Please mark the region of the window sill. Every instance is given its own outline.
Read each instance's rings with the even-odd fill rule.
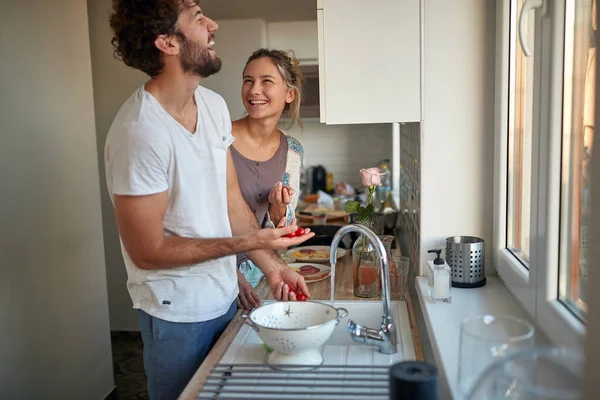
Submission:
[[[449,393],[442,393],[442,399],[460,399],[456,384],[458,369],[460,327],[461,321],[467,318],[482,314],[509,315],[532,322],[526,312],[510,293],[501,281],[496,276],[488,276],[486,285],[476,289],[460,289],[452,288],[452,303],[432,303],[427,297],[427,276],[418,276],[416,280],[416,289],[433,351],[440,376],[441,387],[446,389]],[[548,344],[547,339],[536,328],[536,344]]]

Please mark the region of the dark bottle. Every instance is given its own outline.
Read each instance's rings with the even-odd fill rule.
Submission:
[[[313,167],[312,174],[313,174],[312,179],[312,193],[316,193],[320,190],[322,191],[326,191],[326,171],[324,167],[320,165]]]
[[[438,373],[436,367],[428,363],[416,361],[407,361],[394,364],[390,369],[390,400],[438,400]]]

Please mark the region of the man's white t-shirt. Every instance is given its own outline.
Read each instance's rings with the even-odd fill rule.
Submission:
[[[123,105],[114,120],[108,135],[105,150],[106,175],[108,190],[112,200],[114,195],[148,195],[168,191],[168,207],[164,220],[164,234],[193,238],[223,238],[232,236],[227,210],[227,198],[226,159],[228,147],[233,141],[230,117],[225,101],[218,94],[199,86],[194,95],[198,110],[198,122],[194,135],[172,118],[155,98],[141,86]],[[184,267],[158,270],[142,270],[133,263],[121,241],[121,247],[128,275],[127,285],[135,309],[141,309],[155,317],[174,322],[197,322],[209,320],[224,315],[238,295],[235,255]]]

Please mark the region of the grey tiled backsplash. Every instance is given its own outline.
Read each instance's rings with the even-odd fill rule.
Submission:
[[[418,276],[420,261],[420,173],[421,175],[420,123],[408,123],[400,125],[400,162],[401,166],[400,187],[400,200],[405,229],[405,237],[407,246],[412,268]]]

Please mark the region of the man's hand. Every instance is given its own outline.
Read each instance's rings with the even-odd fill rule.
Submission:
[[[304,233],[299,236],[286,237],[286,235],[290,235],[298,231],[298,227],[295,218],[289,226],[283,226],[285,223],[285,217],[280,220],[277,228],[271,229],[262,229],[256,232],[255,234],[261,246],[260,248],[277,249],[282,249],[298,245],[313,237],[315,234],[307,228],[304,229]]]
[[[303,277],[299,274],[289,268],[278,270],[267,275],[267,277],[274,299],[281,301],[295,301],[299,300],[296,295],[296,293],[304,295],[307,299],[310,298],[310,293]]]
[[[238,271],[237,271],[239,291],[238,297],[237,299],[238,307],[242,308],[248,311],[250,311],[254,308],[258,307],[262,304],[260,299],[252,287],[242,274]]]

